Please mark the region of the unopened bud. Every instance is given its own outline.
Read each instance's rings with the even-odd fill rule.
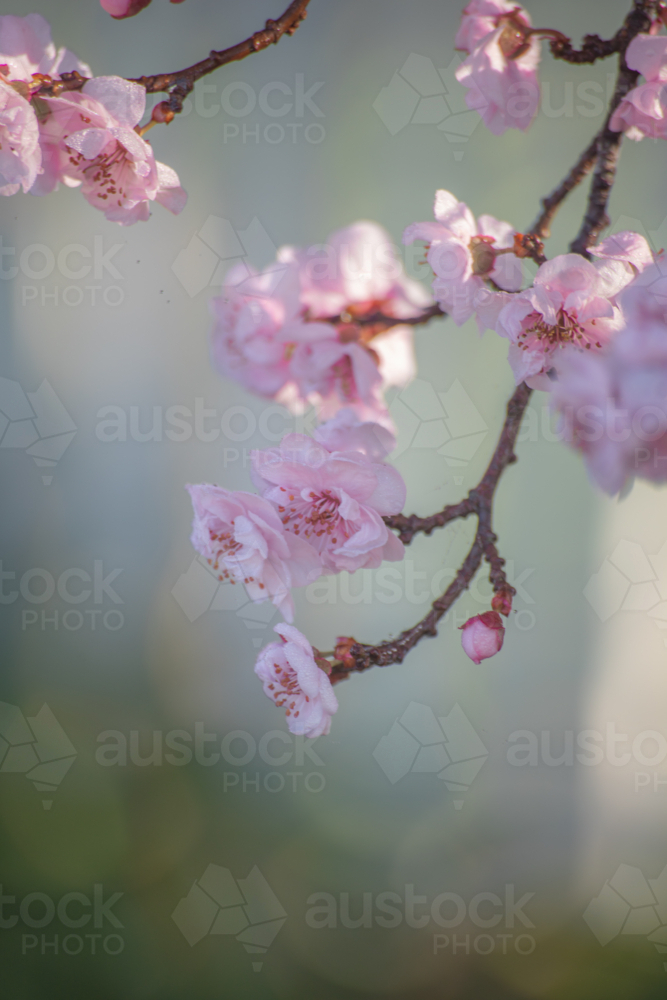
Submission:
[[[475,664],[479,664],[482,660],[494,656],[502,648],[505,630],[500,617],[497,611],[491,610],[475,616],[467,621],[460,628],[462,632],[462,646],[465,653],[472,659]]]
[[[512,609],[512,591],[508,588],[502,587],[495,592],[492,599],[491,606],[494,611],[498,612],[507,617],[510,613]]]
[[[169,102],[163,101],[154,107],[151,117],[153,122],[167,124],[171,122],[175,116],[174,111],[169,106]]]
[[[356,640],[352,637],[338,636],[336,642],[334,649],[334,657],[341,662],[347,667],[351,669],[355,667],[355,660],[350,654],[351,648],[356,644]]]

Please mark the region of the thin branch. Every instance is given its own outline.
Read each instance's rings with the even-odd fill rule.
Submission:
[[[191,66],[179,71],[129,79],[144,87],[147,93],[167,92],[170,98],[163,103],[163,113],[176,114],[182,110],[183,102],[198,80],[224,65],[241,60],[276,43],[286,34],[292,35],[306,16],[309,0],[294,0],[277,20],[267,20],[265,28],[256,32],[244,41],[221,51],[211,51],[208,57]],[[46,81],[37,93],[42,96],[55,96],[64,91],[81,89],[87,80],[76,72],[62,74],[59,81]]]
[[[640,33],[647,33],[651,25],[650,13],[656,8],[655,0],[634,0],[633,8],[628,15],[621,31],[622,43],[619,47],[619,67],[614,95],[611,100],[606,121],[599,137],[597,152],[597,165],[590,189],[586,213],[578,235],[569,246],[571,251],[588,256],[587,250],[595,241],[600,232],[609,224],[607,206],[614,180],[624,132],[610,131],[609,124],[613,113],[621,101],[636,84],[639,73],[629,68],[625,60],[625,53],[630,41]]]
[[[323,318],[317,321],[335,324],[350,324],[360,327],[371,327],[376,326],[388,329],[400,325],[408,325],[412,326],[424,324],[435,318],[445,318],[447,315],[438,304],[434,304],[421,312],[411,317],[398,317],[389,315],[379,311],[358,316],[350,312],[344,312],[335,316]]]
[[[612,39],[608,40],[601,39],[598,35],[585,35],[581,50],[574,49],[570,40],[564,36],[554,38],[550,40],[550,47],[551,53],[555,59],[560,59],[575,64],[591,64],[599,59],[608,57],[619,51],[623,41],[623,34],[624,28],[621,28]],[[535,33],[539,33],[538,28]]]
[[[436,636],[438,622],[472,581],[484,557],[490,565],[490,578],[495,591],[502,589],[510,593],[515,592],[507,581],[503,567],[505,562],[499,555],[495,544],[497,540],[492,530],[492,506],[496,488],[505,468],[516,461],[514,449],[521,421],[531,395],[532,390],[524,382],[516,389],[507,406],[507,415],[496,448],[485,473],[480,482],[460,504],[448,507],[432,518],[420,518],[416,515],[384,518],[389,527],[401,529],[401,538],[409,541],[418,530],[428,534],[435,528],[475,512],[478,519],[477,531],[471,547],[455,578],[443,594],[434,601],[428,614],[413,627],[403,632],[396,638],[374,646],[357,643],[351,646],[344,662],[334,662],[330,676],[331,682],[336,683],[347,678],[352,672],[361,672],[375,665],[387,666],[393,663],[401,663],[409,651],[426,635]]]

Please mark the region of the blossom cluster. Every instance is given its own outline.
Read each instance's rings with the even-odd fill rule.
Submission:
[[[60,183],[80,189],[88,202],[105,213],[106,219],[126,225],[149,218],[149,203],[155,200],[174,213],[181,212],[187,197],[176,174],[170,167],[156,161],[150,144],[141,136],[139,124],[145,112],[146,94],[142,86],[115,76],[93,77],[91,69],[66,49],[55,50],[48,22],[37,13],[25,16],[0,15],[0,194],[13,195],[20,190],[41,196],[56,190]],[[86,78],[80,89],[67,90],[64,75],[78,83]],[[49,97],[41,89],[50,84]]]

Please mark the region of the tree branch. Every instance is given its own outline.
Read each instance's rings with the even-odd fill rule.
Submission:
[[[330,676],[331,682],[336,683],[346,678],[353,672],[361,672],[375,665],[384,666],[402,662],[406,655],[425,635],[437,635],[437,623],[472,581],[484,557],[490,565],[490,578],[495,591],[502,589],[514,594],[514,589],[508,583],[503,569],[504,561],[499,555],[495,544],[497,540],[492,530],[492,508],[495,491],[504,469],[515,461],[514,447],[523,415],[533,390],[523,383],[516,388],[507,406],[507,415],[495,451],[479,484],[458,504],[447,507],[438,514],[425,518],[416,515],[385,517],[385,522],[389,527],[400,530],[401,540],[409,542],[418,531],[428,534],[435,528],[473,513],[477,515],[478,525],[473,543],[455,578],[443,594],[434,601],[428,614],[413,627],[403,632],[396,638],[374,646],[358,643],[352,644],[343,662],[334,662]]]

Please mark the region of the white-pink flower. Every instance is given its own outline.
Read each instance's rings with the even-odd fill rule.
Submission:
[[[90,79],[80,91],[68,93],[60,97],[42,99],[48,111],[41,124],[42,147],[54,146],[49,163],[58,173],[44,181],[38,193],[54,188],[60,179],[72,185],[81,184],[84,197],[95,207],[103,211],[107,219],[125,225],[149,219],[149,202],[157,201],[176,215],[184,207],[187,197],[175,172],[169,167],[155,161],[151,145],[138,135],[135,129],[145,110],[145,89],[139,85],[115,76]]]
[[[531,34],[530,19],[526,11],[520,6],[491,0],[474,0],[465,8],[462,24],[456,39],[456,46],[470,53],[456,72],[456,78],[467,88],[466,103],[470,109],[478,111],[492,133],[500,135],[509,127],[527,129],[536,113],[539,102],[539,86],[536,71],[540,57],[540,44],[538,38]]]
[[[621,260],[603,259],[594,264],[577,254],[566,254],[555,257],[539,267],[532,287],[511,297],[499,314],[495,331],[510,340],[509,359],[517,384],[524,381],[533,388],[548,390],[552,388],[549,373],[558,363],[561,349],[569,345],[585,350],[601,350],[622,324],[622,314],[614,298],[636,273]],[[601,245],[598,249],[600,256],[605,255]]]
[[[512,247],[515,231],[508,223],[499,221],[488,215],[481,215],[477,222],[467,205],[458,201],[449,191],[437,190],[433,209],[437,222],[412,223],[404,232],[403,241],[408,244],[421,239],[429,245],[426,257],[434,273],[433,292],[437,301],[457,324],[461,325],[475,313],[477,307],[489,294],[484,279],[492,279],[495,284],[508,291],[520,289],[522,282],[522,262],[512,253],[497,254],[497,250],[506,250]]]
[[[330,452],[339,452],[358,451],[374,462],[382,461],[396,446],[396,437],[387,427],[371,421],[360,421],[355,413],[350,408],[343,408],[331,419],[317,426],[313,432],[313,437]]]
[[[635,476],[658,482],[667,482],[667,265],[661,260],[643,271],[619,297],[626,324],[603,353],[594,355],[568,350],[563,353],[552,395],[553,406],[561,414],[561,427],[566,441],[583,453],[590,475],[599,486],[610,494],[618,493]]]
[[[320,559],[312,546],[295,534],[286,532],[274,506],[262,497],[241,491],[230,491],[214,485],[202,484],[187,487],[193,503],[194,516],[191,540],[194,548],[206,559],[222,580],[243,583],[251,600],[260,602],[269,598],[289,622],[293,620],[294,610],[291,587],[305,585],[318,577],[322,570]]]
[[[22,188],[25,192],[32,186],[42,166],[42,161],[37,120],[29,101],[0,76],[0,195],[12,195]]]
[[[288,434],[278,447],[252,453],[253,480],[266,498],[276,505],[286,530],[310,542],[317,550],[326,569],[332,572],[378,567],[383,560],[401,560],[404,554],[403,545],[384,524],[382,517],[400,512],[405,504],[406,486],[398,471],[384,463],[372,461],[359,451],[332,452],[306,435]]]
[[[288,728],[292,733],[313,738],[330,733],[331,716],[338,710],[338,703],[327,673],[317,664],[312,646],[301,632],[293,626],[280,623],[273,628],[281,637],[281,641],[271,643],[260,652],[255,667],[255,672],[262,682],[265,694],[280,707],[285,707]]]
[[[644,137],[667,138],[667,36],[661,35],[639,34],[630,42],[625,55],[627,66],[643,75],[646,82],[632,89],[622,100],[611,116],[609,127],[613,131],[624,131],[629,139],[639,140]]]

